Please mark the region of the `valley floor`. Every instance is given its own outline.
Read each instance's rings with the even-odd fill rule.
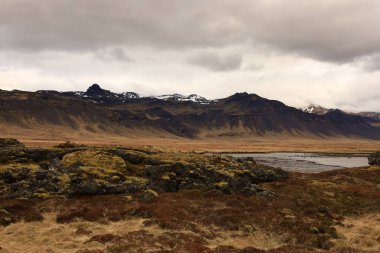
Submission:
[[[68,140],[87,145],[105,146],[110,145],[118,145],[139,147],[150,146],[161,147],[168,149],[183,151],[230,152],[315,152],[338,153],[369,153],[380,149],[380,141],[364,139],[332,138],[299,138],[271,137],[243,138],[239,137],[235,138],[231,137],[227,138],[197,139],[174,138],[170,137],[166,138],[146,137],[117,137],[113,136],[85,138],[78,137],[74,138],[42,138],[36,139],[32,137],[25,136],[21,136],[20,140],[27,145],[33,147],[50,147]]]

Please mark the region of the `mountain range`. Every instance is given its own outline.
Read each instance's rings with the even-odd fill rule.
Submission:
[[[10,135],[14,132],[36,133],[37,137],[42,131],[45,136],[61,136],[90,134],[97,135],[108,134],[122,136],[182,137],[191,139],[229,137],[243,138],[254,136],[268,136],[315,137],[325,138],[330,137],[344,137],[355,138],[380,139],[380,130],[368,115],[357,115],[344,112],[340,110],[327,110],[321,114],[313,111],[305,111],[288,106],[281,102],[264,98],[255,94],[237,93],[229,97],[216,100],[210,100],[194,94],[187,96],[177,94],[154,97],[144,97],[132,92],[116,93],[103,89],[95,83],[84,92],[61,92],[49,90],[42,90],[35,92],[29,92],[16,90],[10,91],[0,90],[0,130],[5,135]]]
[[[352,115],[361,116],[365,121],[373,126],[378,127],[380,127],[380,113],[378,112],[360,112],[356,113],[350,112],[344,112],[344,113]],[[331,112],[339,109],[330,109],[323,107],[319,105],[312,104],[307,107],[302,109],[301,110],[305,112],[323,115],[329,112]]]

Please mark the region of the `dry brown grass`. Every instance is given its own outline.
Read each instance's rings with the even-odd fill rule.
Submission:
[[[33,253],[53,252],[60,253],[67,253],[76,252],[80,250],[84,252],[103,252],[107,246],[96,240],[91,240],[92,236],[108,234],[126,234],[130,232],[137,231],[144,228],[143,219],[136,218],[117,222],[113,222],[106,224],[101,224],[96,222],[78,221],[65,224],[56,223],[56,215],[52,213],[46,213],[43,221],[35,222],[19,222],[1,229],[0,234],[0,244],[3,249],[10,253],[24,252]],[[82,234],[77,231],[87,231],[87,233]],[[155,230],[152,226],[151,231],[155,233]]]
[[[22,252],[35,253],[108,253],[147,252],[168,252],[172,253],[176,252],[235,253],[317,253],[317,251],[310,249],[298,247],[273,245],[278,247],[267,251],[256,248],[255,245],[260,244],[266,244],[262,240],[268,240],[273,241],[273,238],[265,238],[259,233],[248,236],[244,234],[237,234],[227,237],[221,237],[213,241],[206,240],[201,236],[187,230],[174,231],[170,231],[154,226],[144,226],[144,219],[136,218],[103,224],[85,221],[77,221],[65,224],[60,224],[55,222],[56,216],[52,213],[46,213],[43,221],[37,222],[19,222],[11,225],[0,230],[0,245],[3,247],[1,252],[14,253]],[[329,253],[365,253],[365,251],[355,249],[348,247],[344,247],[322,252]],[[86,233],[78,233],[78,231],[86,231]]]
[[[357,248],[372,250],[380,252],[380,213],[375,213],[373,214],[368,214],[356,217],[349,217],[344,220],[343,225],[336,227],[338,234],[341,234],[340,238],[336,240],[336,245],[343,247],[347,247],[349,246]]]
[[[343,137],[325,138],[318,138],[310,136],[300,137],[287,136],[276,134],[263,136],[239,137],[202,138],[196,139],[188,139],[160,133],[150,134],[142,129],[140,133],[137,129],[130,133],[126,132],[121,135],[112,134],[105,132],[100,132],[94,133],[77,131],[73,132],[69,132],[65,129],[58,128],[53,131],[48,131],[42,126],[40,130],[32,129],[14,129],[8,133],[9,129],[5,132],[3,137],[16,138],[29,146],[37,147],[51,147],[66,141],[71,141],[80,144],[100,146],[109,145],[140,146],[147,146],[151,145],[170,149],[186,151],[239,152],[263,152],[278,151],[321,152],[352,153],[369,153],[380,149],[380,141],[365,139],[356,139]]]

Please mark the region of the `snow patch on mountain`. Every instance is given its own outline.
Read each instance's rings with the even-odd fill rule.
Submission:
[[[323,107],[319,105],[312,104],[307,107],[302,109],[302,111],[309,113],[322,114],[320,115],[325,114],[328,112],[332,110],[330,109],[328,109]]]
[[[188,101],[196,103],[205,104],[209,104],[214,101],[213,100],[209,100],[201,96],[194,94],[192,94],[187,96],[180,94],[177,93],[173,94],[163,95],[155,97],[156,98],[162,100],[171,101],[184,102]]]

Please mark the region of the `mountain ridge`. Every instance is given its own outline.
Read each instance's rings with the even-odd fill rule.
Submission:
[[[161,100],[166,100],[180,102],[185,102],[189,101],[197,103],[206,104],[213,102],[217,100],[210,100],[196,94],[184,95],[178,93],[161,95],[157,96],[141,96],[135,92],[126,92],[116,93],[109,90],[102,89],[98,84],[93,84],[85,92],[81,91],[67,91],[61,92],[53,90],[38,90],[37,93],[47,94],[51,94],[68,96],[77,97],[81,98],[94,99],[94,102],[103,103],[105,98],[106,102],[105,103],[110,102],[110,101],[122,103],[128,100],[137,99],[152,100],[156,99]]]
[[[228,97],[216,100],[204,100],[195,95],[188,97],[177,94],[173,97],[165,97],[161,99],[154,97],[142,97],[135,93],[115,93],[103,89],[98,85],[93,85],[85,92],[69,92],[47,91],[28,92],[20,91],[0,91],[0,126],[6,133],[15,128],[26,129],[46,129],[55,135],[66,134],[78,134],[89,133],[101,135],[107,133],[123,136],[143,135],[164,138],[169,137],[198,138],[218,138],[227,136],[238,138],[244,138],[252,136],[266,136],[274,134],[296,137],[312,136],[320,138],[337,137],[376,139],[380,139],[380,128],[375,127],[368,123],[367,118],[357,115],[348,114],[341,111],[332,111],[323,115],[308,113],[293,107],[288,106],[279,101],[267,99],[255,94],[241,93],[236,93]],[[59,129],[55,132],[50,129]]]

